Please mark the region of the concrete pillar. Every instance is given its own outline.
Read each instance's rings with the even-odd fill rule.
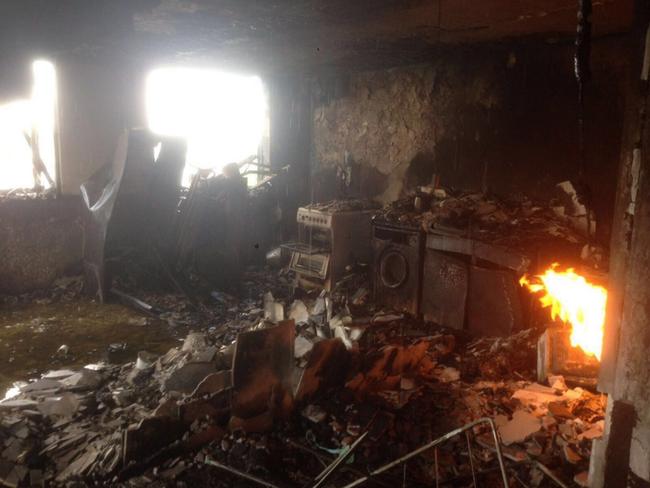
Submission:
[[[605,436],[594,442],[590,470],[590,486],[594,488],[636,486],[650,483],[650,302],[650,120],[647,113],[649,105],[647,71],[650,64],[650,51],[646,45],[650,39],[648,31],[649,8],[648,3],[640,0],[636,2],[636,27],[630,38],[630,79],[628,84],[620,175],[611,246],[609,295],[603,354],[598,389],[609,394]]]
[[[311,136],[312,124],[311,87],[309,79],[301,75],[292,74],[273,77],[266,80],[269,94],[270,138],[270,165],[277,170],[289,164],[288,184],[282,203],[282,239],[285,240],[296,233],[296,214],[298,207],[310,202],[311,174]]]
[[[111,161],[120,135],[124,130],[141,125],[144,121],[144,77],[132,67],[116,61],[89,60],[66,58],[54,60],[57,72],[59,128],[59,180],[61,193],[69,195],[79,194],[79,186],[105,164]]]
[[[630,461],[629,463],[631,472],[640,479],[645,480],[650,480],[650,427],[647,425],[637,425],[632,432],[630,451]]]

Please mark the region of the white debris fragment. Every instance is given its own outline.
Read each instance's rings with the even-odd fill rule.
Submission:
[[[448,383],[460,380],[460,372],[456,368],[444,366],[439,366],[435,368],[434,373],[437,379],[443,383]]]
[[[580,440],[584,439],[591,440],[602,437],[604,430],[604,420],[599,420],[593,424],[590,428],[578,435],[578,439]]]
[[[387,323],[395,321],[400,320],[404,317],[402,314],[398,314],[387,313],[383,314],[378,314],[372,319],[372,323]]]
[[[294,358],[301,358],[313,349],[314,343],[308,339],[300,335],[298,335],[295,340],[294,347]]]
[[[22,389],[21,387],[21,392],[26,393],[37,393],[41,391],[48,390],[56,390],[62,388],[62,383],[58,381],[50,379],[43,378],[38,380],[31,383],[26,384]]]
[[[302,410],[302,415],[306,418],[315,423],[319,423],[323,421],[327,418],[327,413],[322,407],[313,404],[309,404]]]
[[[319,315],[325,313],[326,309],[326,301],[325,292],[323,291],[320,296],[316,299],[313,307],[312,308],[312,315]]]
[[[350,327],[349,330],[349,335],[351,340],[356,341],[360,340],[363,335],[364,334],[366,329],[362,327]]]
[[[264,318],[272,322],[276,323],[284,320],[284,308],[282,303],[276,302],[271,292],[267,292],[264,296]]]
[[[95,388],[101,383],[101,377],[100,373],[84,368],[78,372],[60,381],[66,388]]]
[[[566,384],[564,377],[561,375],[549,375],[548,380],[549,386],[555,390],[564,391],[568,390],[568,386]]]
[[[73,416],[79,408],[80,404],[79,400],[76,395],[69,393],[65,393],[60,396],[47,398],[44,402],[38,404],[38,410],[44,415],[54,417],[60,417],[69,418]]]
[[[187,335],[184,341],[181,350],[184,352],[194,352],[207,347],[207,336],[203,333],[196,332],[192,332]]]
[[[296,324],[301,324],[308,323],[309,319],[309,313],[305,304],[300,300],[295,300],[291,305],[289,311],[289,318],[294,320]]]
[[[336,326],[334,329],[334,336],[337,338],[341,339],[348,350],[352,349],[353,348],[353,344],[344,326]]]
[[[48,379],[59,380],[70,376],[74,374],[76,372],[75,371],[67,369],[64,369],[60,370],[52,370],[48,372],[41,377],[44,379]]]
[[[339,327],[344,327],[350,325],[352,322],[352,317],[348,315],[343,315],[337,314],[329,321],[329,325],[332,330],[334,330]]]
[[[515,391],[511,398],[520,400],[524,405],[542,405],[565,399],[565,396],[557,395],[555,389],[534,383],[522,389]]]
[[[36,401],[27,399],[9,399],[7,400],[0,401],[0,408],[19,408],[17,409],[26,408],[36,407],[38,403]]]
[[[507,446],[515,443],[522,442],[528,438],[531,435],[540,430],[542,424],[539,418],[524,410],[517,410],[510,421],[500,426],[499,431],[503,444]]]

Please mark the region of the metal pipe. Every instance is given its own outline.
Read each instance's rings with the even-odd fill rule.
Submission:
[[[229,466],[223,464],[217,461],[210,458],[206,458],[204,462],[209,465],[213,466],[226,471],[230,473],[257,484],[264,487],[269,488],[280,488],[273,484],[256,477],[244,472],[238,470]]]
[[[562,488],[567,488],[569,487],[558,478],[544,465],[538,461],[534,461],[532,464],[542,471],[542,472],[559,486]]]
[[[312,488],[318,488],[322,486],[343,463],[347,460],[357,447],[358,447],[368,434],[368,432],[365,432],[351,445],[345,450],[328,466],[315,478],[316,482]]]
[[[474,465],[473,456],[473,452],[472,452],[470,440],[468,432],[466,430],[465,434],[468,450],[468,454],[470,462],[470,465],[472,473],[473,484],[473,488],[478,488],[477,480]]]
[[[295,441],[290,439],[285,439],[289,444],[296,448],[312,455],[326,468],[332,461],[332,457],[316,451]],[[344,465],[341,469],[344,471],[351,473],[357,476],[363,476],[366,474],[350,465]],[[373,483],[377,484],[386,488],[394,488],[394,483],[388,483],[380,479],[374,479]],[[325,462],[326,459],[329,462]]]
[[[360,485],[368,481],[372,477],[382,473],[417,456],[430,449],[478,425],[485,423],[489,424],[491,429],[495,444],[495,448],[503,482],[504,488],[509,488],[509,485],[506,472],[497,431],[494,422],[491,418],[484,417],[452,431],[421,447],[373,471],[367,476],[360,478],[344,487],[345,488],[352,488]]]

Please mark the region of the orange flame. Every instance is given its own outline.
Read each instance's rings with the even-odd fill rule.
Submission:
[[[581,348],[586,354],[594,356],[600,361],[601,356],[604,328],[607,290],[601,286],[590,283],[571,268],[564,271],[557,271],[558,263],[554,263],[544,274],[536,276],[536,281],[532,282],[525,274],[519,281],[522,286],[526,286],[533,293],[544,292],[540,300],[543,307],[551,307],[551,316],[553,320],[557,318],[571,325],[572,329],[570,338],[572,346]]]

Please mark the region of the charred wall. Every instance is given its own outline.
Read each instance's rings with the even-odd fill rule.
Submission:
[[[341,193],[341,185],[337,188],[336,167],[351,166],[356,179],[347,189],[350,193],[373,197],[386,201],[396,198],[416,185],[429,183],[433,174],[440,175],[442,185],[463,189],[488,190],[504,195],[523,193],[542,198],[547,197],[552,186],[559,181],[576,178],[579,171],[577,86],[573,75],[573,46],[568,44],[519,43],[511,45],[489,45],[460,48],[436,54],[429,64],[376,71],[320,76],[316,84],[317,97],[313,117],[313,147],[314,185],[324,198]],[[608,243],[614,202],[623,108],[623,76],[626,60],[621,39],[598,40],[594,45],[592,57],[593,79],[587,87],[585,118],[586,135],[585,180],[594,195],[593,207],[599,219],[598,238]]]
[[[56,278],[80,265],[82,244],[82,231],[80,223],[81,204],[78,198],[69,197],[56,199],[32,199],[28,200],[10,199],[0,202],[0,256],[0,293],[16,294],[46,287],[52,283]]]

